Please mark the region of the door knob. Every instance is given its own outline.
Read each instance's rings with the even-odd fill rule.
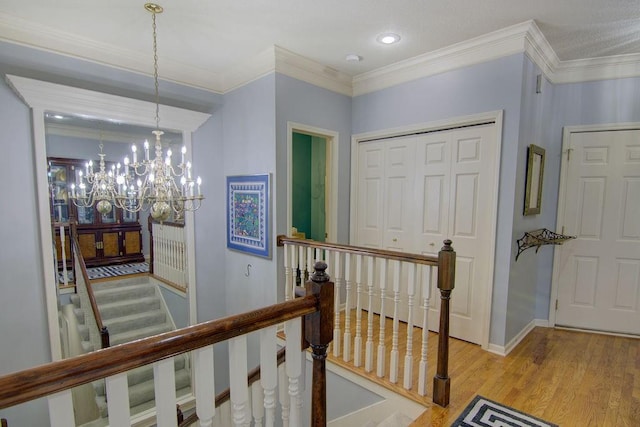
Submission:
[[[393,238],[392,240],[393,242],[397,242],[397,238]]]

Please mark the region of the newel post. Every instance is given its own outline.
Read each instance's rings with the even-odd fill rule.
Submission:
[[[447,407],[450,399],[450,379],[448,375],[449,340],[450,297],[455,284],[455,274],[456,254],[451,245],[451,240],[445,240],[444,245],[441,249],[438,255],[438,281],[437,285],[440,290],[441,296],[440,321],[439,326],[437,367],[433,382],[433,402],[443,407]]]
[[[327,349],[333,338],[334,304],[334,284],[326,273],[327,263],[318,260],[314,267],[315,271],[305,285],[307,295],[315,295],[318,300],[319,311],[305,316],[305,338],[308,342],[312,350],[313,363],[312,384],[312,395],[311,422],[313,427],[326,427],[326,365]]]

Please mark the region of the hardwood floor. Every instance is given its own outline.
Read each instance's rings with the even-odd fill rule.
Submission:
[[[448,408],[443,408],[431,403],[431,384],[435,369],[435,354],[438,336],[430,333],[428,378],[429,394],[426,399],[397,385],[390,385],[394,390],[422,403],[427,409],[411,426],[449,426],[473,398],[477,394],[562,426],[640,426],[640,339],[618,337],[549,328],[535,328],[508,356],[503,357],[482,350],[479,346],[451,338],[450,347],[449,374],[451,378],[451,400]],[[353,369],[349,364],[330,355],[330,360],[345,367]],[[414,344],[414,361],[418,359],[420,348],[417,340]],[[372,372],[364,375],[377,382],[385,383]],[[417,383],[418,369],[413,368],[414,390]],[[400,348],[401,362],[404,358],[404,348]],[[401,365],[399,385],[403,382]],[[420,331],[416,328],[414,335],[416,340]],[[400,334],[406,333],[406,327],[401,327]],[[362,331],[366,339],[366,323]],[[386,330],[392,325],[388,320]],[[387,341],[392,334],[386,333]]]

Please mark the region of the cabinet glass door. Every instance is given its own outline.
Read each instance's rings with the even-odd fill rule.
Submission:
[[[69,210],[67,184],[67,170],[66,166],[51,165],[49,171],[50,193],[52,211],[51,214],[55,222],[69,222]]]
[[[94,210],[93,206],[91,207],[82,207],[78,206],[77,209],[78,223],[81,224],[93,224],[94,220]]]

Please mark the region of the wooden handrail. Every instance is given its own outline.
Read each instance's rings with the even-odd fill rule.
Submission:
[[[322,242],[306,239],[293,238],[282,235],[277,235],[277,245],[282,247],[286,243],[300,246],[316,248],[341,252],[347,252],[358,255],[379,257],[394,260],[409,262],[413,262],[417,264],[438,266],[438,257],[402,252],[378,249],[373,248],[341,244]]]
[[[79,242],[77,238],[77,227],[75,223],[72,223],[70,236],[75,254],[80,266],[81,273],[84,279],[90,304],[101,338],[101,348],[108,348],[110,345],[110,341],[108,329],[103,323],[88,274],[85,262],[81,252]]]
[[[324,296],[316,293],[248,312],[188,327],[66,359],[0,377],[0,409],[29,401],[120,373],[206,346],[316,312],[326,305],[322,300]]]

